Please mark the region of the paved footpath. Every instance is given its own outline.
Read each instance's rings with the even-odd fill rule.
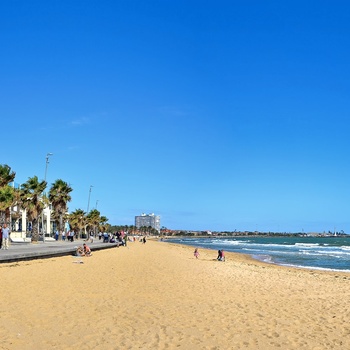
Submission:
[[[10,243],[10,246],[8,250],[0,249],[0,263],[6,263],[27,260],[48,258],[57,256],[72,255],[75,253],[77,247],[81,246],[86,242],[92,251],[107,249],[118,247],[116,243],[103,243],[97,239],[92,243],[81,240],[76,240],[73,242],[63,241],[47,240],[44,242],[40,241],[37,243]]]

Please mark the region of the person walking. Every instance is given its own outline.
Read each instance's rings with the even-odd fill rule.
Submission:
[[[3,226],[2,231],[3,245],[2,249],[6,249],[6,251],[9,247],[9,238],[10,232],[9,227],[8,229],[6,222]]]
[[[195,248],[194,253],[195,258],[198,259],[199,255],[199,253],[198,248]]]

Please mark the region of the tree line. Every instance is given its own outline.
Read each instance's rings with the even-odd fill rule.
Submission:
[[[96,234],[98,230],[107,231],[111,227],[108,223],[108,218],[104,217],[96,208],[87,213],[81,209],[77,209],[69,214],[68,211],[68,204],[71,200],[72,187],[66,182],[61,179],[57,179],[46,192],[48,183],[44,180],[39,180],[37,176],[29,177],[27,181],[18,188],[9,184],[14,183],[16,173],[6,164],[0,165],[0,224],[6,223],[11,224],[11,217],[19,214],[12,212],[12,208],[16,206],[22,209],[26,210],[27,219],[31,224],[31,238],[33,242],[37,242],[40,236],[39,225],[45,207],[52,205],[52,218],[59,232],[65,231],[65,223],[68,222],[71,229],[81,236],[86,236],[88,232],[92,231]]]

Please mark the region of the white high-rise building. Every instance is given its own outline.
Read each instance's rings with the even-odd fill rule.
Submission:
[[[141,227],[151,227],[155,229],[159,232],[160,232],[160,216],[158,216],[152,213],[153,214],[145,214],[143,213],[139,216],[135,216],[135,225],[138,229]]]

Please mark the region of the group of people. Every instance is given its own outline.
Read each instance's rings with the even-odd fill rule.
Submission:
[[[76,255],[79,256],[83,256],[90,257],[92,254],[90,247],[89,248],[85,242],[82,247],[77,247],[76,251]]]
[[[55,233],[55,237],[54,237],[57,242],[61,236],[62,241],[66,241],[66,237],[67,239],[67,241],[69,241],[73,242],[75,237],[75,233],[74,230],[71,230],[66,233],[65,230],[62,230],[61,234],[58,229],[57,231],[56,229]]]
[[[225,255],[223,250],[221,249],[222,250],[218,250],[218,255],[217,260],[220,261],[225,261]]]
[[[221,261],[225,261],[225,254],[223,250],[221,249],[222,250],[218,250],[218,255],[216,260]],[[198,259],[199,255],[200,255],[199,252],[198,248],[195,248],[194,253],[195,258]]]
[[[127,242],[129,238],[129,237],[126,233],[122,232],[109,233],[105,232],[100,232],[98,236],[99,238],[99,240],[103,240],[103,243],[117,243],[118,248],[120,245],[127,246]]]
[[[6,223],[2,226],[0,226],[0,249],[6,249],[6,251],[9,247],[9,244],[10,232],[9,228],[8,228]]]

